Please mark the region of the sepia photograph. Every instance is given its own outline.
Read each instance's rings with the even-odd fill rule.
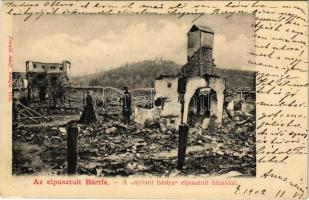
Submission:
[[[209,15],[187,15],[182,17],[170,15],[150,15],[132,15],[62,15],[44,16],[40,20],[30,19],[25,22],[22,16],[13,16],[12,32],[14,39],[13,94],[12,113],[12,175],[86,175],[100,177],[132,177],[140,176],[171,177],[190,176],[209,177],[213,176],[230,177],[256,177],[256,70],[253,64],[255,48],[254,14],[237,14],[229,16],[223,14]]]

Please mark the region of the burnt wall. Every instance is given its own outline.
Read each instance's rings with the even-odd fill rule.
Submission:
[[[45,73],[45,72],[50,73],[60,73],[67,74],[68,69],[70,65],[71,64],[67,61],[63,61],[62,63],[44,63],[40,62],[26,61],[26,71],[28,72]]]
[[[213,68],[214,68],[212,54],[212,49],[208,48],[202,48],[194,54],[189,60],[187,64],[183,66],[183,67],[181,70],[182,75],[186,76],[187,77],[197,76],[201,76],[206,73],[211,74],[212,74]]]

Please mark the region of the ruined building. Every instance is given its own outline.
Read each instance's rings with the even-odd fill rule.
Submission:
[[[226,75],[224,72],[225,69],[219,69],[215,67],[213,56],[213,48],[214,32],[209,28],[197,25],[193,25],[187,35],[188,39],[187,54],[187,63],[182,67],[181,72],[177,75],[163,75],[157,78],[155,82],[155,89],[156,93],[155,100],[155,107],[160,110],[160,117],[172,119],[171,121],[177,126],[182,123],[189,124],[191,118],[197,116],[202,119],[202,127],[207,128],[208,127],[211,115],[215,119],[215,123],[219,126],[222,124],[222,120],[224,108],[225,92],[230,71]],[[254,87],[255,77],[255,73],[251,72],[244,75],[250,78],[249,85]]]
[[[12,76],[13,80],[12,88],[13,90],[13,96],[16,100],[17,99],[23,103],[26,103],[27,92],[28,82],[26,78],[26,73],[24,72],[13,72]]]
[[[56,105],[58,98],[62,104],[65,100],[65,87],[69,86],[70,82],[69,75],[71,63],[68,61],[64,61],[61,63],[44,63],[40,62],[26,61],[26,74],[28,82],[28,93],[27,100],[28,98],[28,103],[37,101],[44,102],[48,98],[54,106]]]

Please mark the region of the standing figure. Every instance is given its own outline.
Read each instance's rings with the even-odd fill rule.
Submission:
[[[93,97],[91,95],[90,91],[87,91],[86,102],[86,106],[85,106],[79,122],[81,123],[88,124],[92,123],[97,121],[97,118],[95,114],[93,103]]]
[[[123,87],[123,90],[124,94],[122,98],[121,97],[122,105],[122,113],[124,121],[124,124],[129,124],[130,120],[130,117],[132,113],[131,110],[131,95],[128,91],[128,87]]]

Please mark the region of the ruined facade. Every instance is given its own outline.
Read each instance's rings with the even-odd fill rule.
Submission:
[[[179,124],[183,123],[187,124],[191,115],[197,115],[204,119],[203,126],[205,128],[207,128],[210,116],[212,115],[216,116],[216,121],[218,125],[221,125],[222,120],[223,106],[224,101],[225,79],[220,78],[215,76],[207,75],[205,77],[193,76],[185,79],[186,82],[183,93],[179,93],[179,90],[181,82],[179,77],[170,78],[160,77],[155,81],[156,98],[155,105],[158,109],[161,109],[161,112],[160,116],[164,118],[169,118],[175,121],[176,128]],[[183,103],[183,108],[182,105],[182,101]]]
[[[161,76],[156,79],[155,84],[155,88],[156,94],[155,99],[155,106],[159,109],[161,109],[161,117],[169,117],[174,119],[176,128],[180,123],[188,124],[192,115],[196,115],[203,119],[202,124],[203,128],[207,128],[210,116],[215,115],[216,123],[221,126],[223,109],[225,85],[225,79],[215,75],[213,71],[215,67],[213,57],[213,46],[214,32],[209,28],[195,25],[194,24],[188,33],[187,62],[182,68],[180,73],[176,76]]]
[[[28,101],[31,102],[35,101],[36,98],[41,102],[46,100],[46,98],[50,99],[54,105],[56,104],[58,99],[63,102],[65,98],[65,87],[69,85],[70,68],[71,64],[69,61],[64,61],[61,63],[44,63],[40,62],[26,61],[26,71],[28,83]]]
[[[201,123],[202,128],[207,129],[212,118],[217,127],[222,125],[223,114],[229,117],[234,117],[234,111],[240,111],[246,115],[251,116],[255,115],[255,81],[256,73],[251,71],[232,69],[227,69],[217,68],[214,63],[213,54],[213,49],[214,31],[207,27],[197,25],[193,25],[187,33],[188,40],[187,47],[187,63],[181,69],[177,75],[162,75],[156,78],[154,86],[155,87],[154,108],[147,110],[147,116],[145,116],[146,109],[135,113],[135,121],[142,124],[146,119],[161,120],[166,124],[173,125],[176,129],[181,124],[193,125],[197,122]],[[244,92],[247,96],[242,95]],[[246,87],[246,91],[242,90]]]
[[[155,89],[156,93],[155,100],[155,107],[160,110],[160,117],[167,119],[172,119],[175,123],[175,127],[181,124],[190,124],[193,118],[197,118],[201,119],[202,128],[207,129],[212,116],[217,126],[221,125],[224,112],[225,109],[230,109],[233,115],[234,110],[239,110],[247,114],[255,112],[255,79],[256,73],[252,71],[238,70],[217,68],[214,63],[213,54],[213,47],[214,33],[210,28],[197,25],[193,25],[187,35],[188,39],[187,50],[187,63],[181,69],[178,75],[168,76],[170,75],[163,75],[157,78],[155,82]],[[244,95],[239,95],[245,93],[252,97],[244,99]],[[231,93],[228,99],[224,95]],[[246,87],[246,91],[242,90]]]

